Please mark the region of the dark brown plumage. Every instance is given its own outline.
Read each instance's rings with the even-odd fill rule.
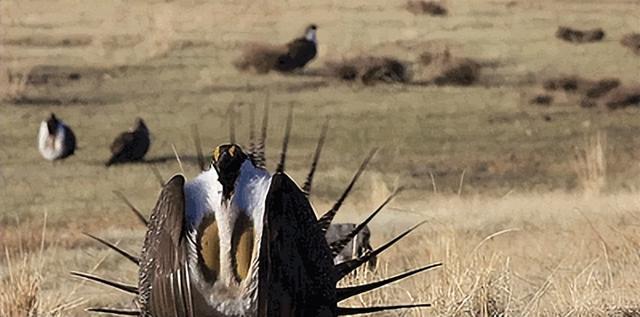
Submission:
[[[150,147],[150,137],[148,128],[142,119],[138,118],[136,121],[136,126],[132,129],[126,132],[121,133],[113,142],[110,148],[112,155],[110,159],[105,164],[107,167],[115,164],[138,161],[142,160]]]
[[[287,44],[287,52],[279,56],[274,67],[276,70],[284,72],[289,72],[303,67],[315,57],[317,53],[316,33],[317,29],[316,25],[313,24],[307,27],[303,36],[295,39]]]

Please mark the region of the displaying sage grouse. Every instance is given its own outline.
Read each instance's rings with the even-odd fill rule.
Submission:
[[[121,163],[138,161],[142,160],[150,147],[150,138],[149,131],[143,119],[137,117],[135,127],[126,132],[121,133],[113,142],[110,148],[112,155],[105,165],[108,166]]]
[[[306,28],[303,36],[295,39],[287,44],[287,52],[279,56],[276,62],[275,67],[276,70],[286,72],[292,71],[296,69],[302,68],[316,56],[317,52],[317,26],[313,24]]]
[[[304,68],[317,54],[317,26],[312,24],[307,27],[303,35],[295,39],[284,45],[276,45],[261,43],[251,43],[245,47],[240,58],[232,63],[240,70],[254,70],[258,73],[267,73],[273,70],[284,72],[291,72],[295,70]]]
[[[344,238],[331,244],[326,243],[324,234],[343,202],[374,153],[369,154],[342,195],[331,209],[318,219],[308,199],[314,172],[318,162],[319,146],[314,157],[311,171],[302,189],[285,173],[286,154],[291,124],[291,113],[288,119],[280,160],[274,173],[269,173],[264,166],[264,137],[246,153],[239,144],[223,144],[213,150],[210,168],[191,181],[186,181],[184,175],[174,175],[163,187],[149,220],[140,218],[148,228],[140,256],[133,255],[109,242],[93,237],[98,241],[118,252],[139,267],[138,285],[128,285],[84,273],[71,272],[75,276],[112,286],[135,296],[136,308],[89,308],[91,312],[136,316],[172,317],[219,316],[301,317],[354,315],[386,310],[425,307],[430,304],[416,304],[373,307],[339,307],[338,303],[346,299],[441,265],[436,263],[380,281],[358,286],[337,287],[337,282],[414,230],[416,225],[385,244],[360,257],[335,265],[332,259],[397,193],[392,194],[383,204]]]
[[[68,126],[53,113],[51,113],[48,119],[41,122],[41,123],[38,135],[38,147],[39,151],[44,158],[51,161],[63,159],[75,153],[76,145],[76,139],[75,135],[69,126]]]
[[[367,226],[364,226],[361,231],[346,244],[342,251],[334,257],[334,263],[337,264],[356,258],[364,256],[368,252],[374,251],[370,243],[371,232]],[[328,244],[334,243],[348,236],[357,226],[357,224],[351,223],[339,223],[335,224],[331,224],[328,229],[325,235]],[[375,269],[377,263],[377,259],[374,255],[367,263],[368,264],[367,268],[371,270]]]

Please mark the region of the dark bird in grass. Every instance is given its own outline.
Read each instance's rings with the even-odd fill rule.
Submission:
[[[48,119],[41,122],[38,137],[38,148],[42,156],[46,159],[51,161],[63,159],[75,153],[76,146],[76,139],[75,135],[69,126],[68,126],[53,113],[51,113]]]
[[[148,128],[141,118],[137,118],[135,127],[126,132],[121,133],[113,142],[110,148],[112,155],[110,159],[105,163],[106,167],[116,164],[139,161],[143,159],[150,146],[150,137]]]
[[[419,225],[414,226],[385,244],[363,255],[336,265],[333,259],[397,193],[392,194],[368,217],[342,238],[328,245],[324,234],[343,202],[375,152],[369,154],[343,193],[331,209],[318,219],[309,200],[312,178],[319,158],[316,154],[304,186],[300,188],[285,172],[286,153],[291,125],[291,114],[288,120],[279,164],[272,175],[264,167],[264,139],[246,153],[240,145],[232,143],[220,145],[214,149],[209,170],[202,173],[192,181],[187,181],[183,175],[176,175],[165,183],[149,219],[140,218],[148,228],[140,256],[134,255],[103,239],[91,237],[124,256],[139,267],[138,285],[130,285],[79,272],[71,272],[75,276],[104,284],[135,295],[135,308],[88,308],[90,312],[135,316],[172,317],[193,317],[212,316],[235,317],[331,317],[430,306],[423,304],[359,307],[339,307],[338,303],[344,300],[439,266],[438,262],[382,280],[362,285],[338,287],[337,282],[403,238]]]
[[[317,26],[314,24],[310,24],[305,30],[304,35],[293,40],[286,45],[288,51],[278,57],[275,66],[274,66],[277,71],[288,72],[305,67],[317,54]]]
[[[248,70],[252,69],[259,73],[267,73],[272,70],[283,72],[291,72],[305,67],[317,54],[317,26],[313,24],[308,26],[302,36],[293,40],[285,45],[274,45],[262,43],[253,43],[245,47],[242,55],[238,60],[234,61],[234,65],[240,70]]]

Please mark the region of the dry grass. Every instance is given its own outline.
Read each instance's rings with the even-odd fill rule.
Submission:
[[[586,195],[599,194],[605,189],[607,178],[607,139],[605,133],[599,131],[595,134],[587,139],[583,147],[575,149],[576,153],[574,166],[581,188]]]
[[[37,270],[33,270],[30,264],[26,262],[26,259],[21,262],[15,263],[7,254],[6,262],[9,268],[9,275],[3,279],[0,284],[0,314],[10,317],[27,316],[40,316],[39,311],[40,302],[39,295],[41,278]]]
[[[630,221],[637,218],[637,209],[624,203],[626,195],[606,196],[575,196],[564,194],[554,194],[538,197],[516,195],[499,199],[488,199],[480,197],[461,199],[455,197],[437,196],[429,200],[428,207],[415,203],[416,208],[428,208],[422,212],[412,208],[393,207],[385,213],[391,223],[410,222],[414,219],[428,219],[428,225],[394,249],[379,257],[379,269],[373,274],[364,270],[343,284],[358,284],[391,275],[409,268],[442,260],[444,266],[386,289],[363,295],[346,303],[354,306],[408,302],[430,302],[435,305],[429,310],[410,312],[410,316],[434,315],[439,316],[608,316],[635,311],[640,303],[635,295],[640,259],[637,254],[637,230],[631,224],[621,225],[621,221]],[[403,226],[393,229],[383,220],[377,220],[372,229],[375,244],[379,244],[391,237],[389,230],[399,232]],[[619,202],[619,208],[596,211],[614,200]],[[526,207],[540,203],[539,207]]]
[[[28,76],[27,75],[28,71],[22,70],[18,70],[10,68],[5,66],[5,67],[0,68],[0,99],[7,102],[14,103],[18,102],[24,99],[27,91]]]
[[[19,246],[10,250],[5,243],[5,259],[6,273],[1,275],[0,280],[0,315],[8,317],[50,317],[65,316],[65,312],[79,307],[84,301],[80,298],[74,299],[75,289],[71,293],[54,295],[45,295],[42,290],[44,281],[48,278],[48,272],[46,271],[44,254],[46,243],[46,213],[44,223],[39,236],[39,241],[26,241],[21,239]],[[22,245],[39,244],[38,251],[34,253],[27,251]],[[26,240],[32,240],[35,235],[30,235]],[[15,233],[21,237],[23,233]]]

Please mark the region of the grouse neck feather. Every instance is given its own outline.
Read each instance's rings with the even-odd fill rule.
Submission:
[[[66,134],[63,124],[59,123],[55,127],[54,133],[50,134],[50,125],[47,121],[43,121],[40,128],[38,140],[38,144],[39,150],[41,154],[45,159],[50,160],[54,160],[62,156],[64,151],[64,141]]]
[[[187,225],[192,228],[197,228],[205,216],[214,214],[215,210],[220,208],[222,198],[222,186],[218,180],[218,174],[214,167],[210,167],[209,170],[202,172],[196,177],[185,184],[185,212]]]
[[[312,42],[317,45],[317,41],[316,30],[314,29],[308,29],[305,34],[305,39],[308,41]]]
[[[267,170],[255,166],[250,160],[246,160],[242,165],[240,169],[240,173],[236,181],[235,190],[234,194],[231,199],[231,204],[236,208],[252,219],[258,216],[256,210],[264,211],[264,203],[271,179],[271,176]]]

